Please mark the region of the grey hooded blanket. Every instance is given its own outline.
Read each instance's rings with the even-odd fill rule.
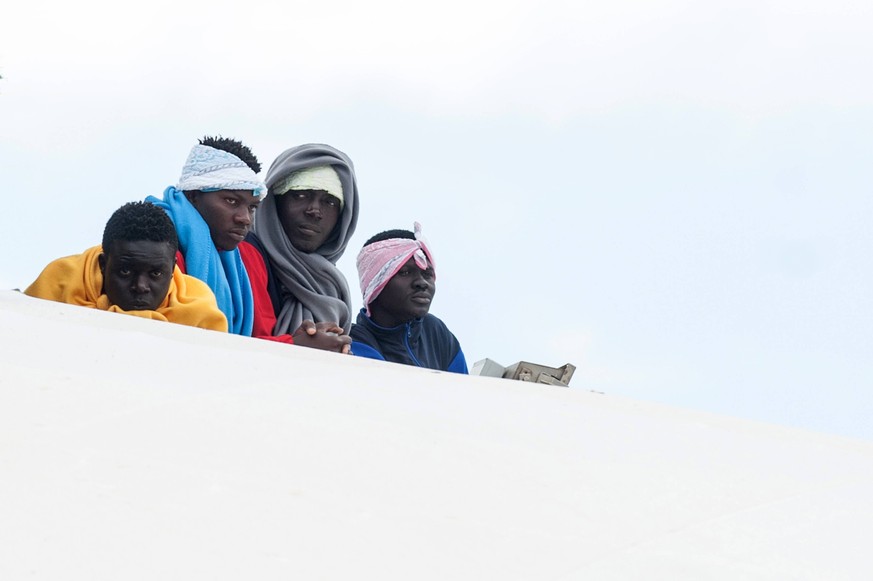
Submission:
[[[334,231],[321,247],[311,253],[302,252],[294,247],[286,236],[278,217],[275,195],[268,195],[261,204],[256,214],[254,231],[281,287],[282,305],[275,305],[278,312],[275,334],[292,334],[306,318],[318,322],[336,321],[347,333],[351,325],[351,301],[347,281],[336,265],[355,230],[358,217],[358,194],[353,164],[346,154],[326,144],[306,144],[283,151],[271,165],[266,176],[266,184],[272,193],[274,186],[296,171],[310,167],[331,166],[336,170],[343,188],[343,207]]]

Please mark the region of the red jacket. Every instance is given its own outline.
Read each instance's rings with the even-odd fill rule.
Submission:
[[[275,336],[273,332],[276,322],[275,310],[267,287],[268,281],[267,267],[261,254],[254,246],[244,241],[238,247],[240,254],[251,284],[254,307],[254,318],[252,332],[252,337],[285,343],[294,344],[293,337],[287,334]],[[184,274],[186,270],[184,257],[178,250],[176,255],[177,265]]]

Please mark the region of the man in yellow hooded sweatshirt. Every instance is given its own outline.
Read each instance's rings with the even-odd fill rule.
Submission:
[[[174,224],[161,208],[145,202],[133,202],[124,205],[113,213],[105,227],[102,245],[93,247],[78,255],[58,259],[50,263],[35,281],[25,290],[25,294],[39,298],[219,331],[227,332],[227,321],[208,286],[196,278],[183,274],[175,264],[178,242]]]

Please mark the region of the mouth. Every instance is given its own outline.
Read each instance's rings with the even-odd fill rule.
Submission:
[[[297,230],[302,234],[306,236],[317,236],[321,234],[321,229],[315,226],[308,224],[302,224],[297,226]]]
[[[242,242],[245,238],[247,231],[245,230],[233,230],[228,232],[229,237],[234,240],[238,242]]]
[[[429,305],[432,301],[432,296],[428,294],[416,294],[411,296],[411,301],[417,304],[425,305]]]

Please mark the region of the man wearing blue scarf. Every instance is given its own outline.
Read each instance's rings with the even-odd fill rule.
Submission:
[[[163,199],[150,196],[146,200],[163,208],[175,223],[179,242],[178,264],[183,271],[207,283],[215,295],[219,307],[227,318],[230,333],[251,336],[253,332],[254,310],[252,288],[237,247],[252,227],[255,211],[267,192],[265,185],[257,176],[261,166],[249,148],[236,140],[219,137],[205,137],[191,150],[178,183],[165,189]]]

